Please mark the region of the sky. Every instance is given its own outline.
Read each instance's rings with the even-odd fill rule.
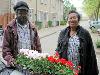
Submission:
[[[76,8],[81,7],[82,7],[82,4],[83,0],[69,0]]]

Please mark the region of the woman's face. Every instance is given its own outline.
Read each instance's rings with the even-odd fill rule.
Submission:
[[[68,16],[68,23],[71,28],[73,27],[77,27],[79,22],[78,19],[78,17],[76,13],[70,13]]]

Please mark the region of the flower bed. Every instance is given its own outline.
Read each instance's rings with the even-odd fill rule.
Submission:
[[[27,55],[26,54],[28,53],[23,53],[19,54],[17,58],[16,59],[17,68],[23,71],[24,72],[25,70],[25,74],[27,71],[28,74],[26,75],[78,75],[79,70],[74,69],[73,64],[71,61],[68,61],[62,58],[60,59],[58,58],[58,54],[57,53],[53,56],[47,56],[44,52],[44,56],[43,53],[41,56],[41,53],[37,54],[39,53],[34,53],[33,51],[32,55],[33,53],[32,57],[31,57]],[[34,58],[34,54],[35,56],[38,58]]]

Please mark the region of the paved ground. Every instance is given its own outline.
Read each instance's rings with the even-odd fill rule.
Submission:
[[[38,31],[40,39],[46,37],[59,31],[65,28],[67,26],[54,26],[56,27],[45,28]]]

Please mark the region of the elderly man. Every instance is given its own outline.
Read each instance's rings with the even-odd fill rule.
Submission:
[[[6,29],[4,33],[3,46],[2,53],[3,51],[3,56],[4,60],[6,60],[8,65],[11,66],[14,64],[14,59],[15,59],[17,54],[18,54],[20,49],[26,49],[37,50],[39,52],[43,51],[41,50],[41,46],[38,34],[36,28],[29,22],[28,17],[29,8],[27,4],[28,3],[26,3],[22,1],[21,1],[19,2],[14,6],[14,10],[16,14],[16,18],[8,24]]]

